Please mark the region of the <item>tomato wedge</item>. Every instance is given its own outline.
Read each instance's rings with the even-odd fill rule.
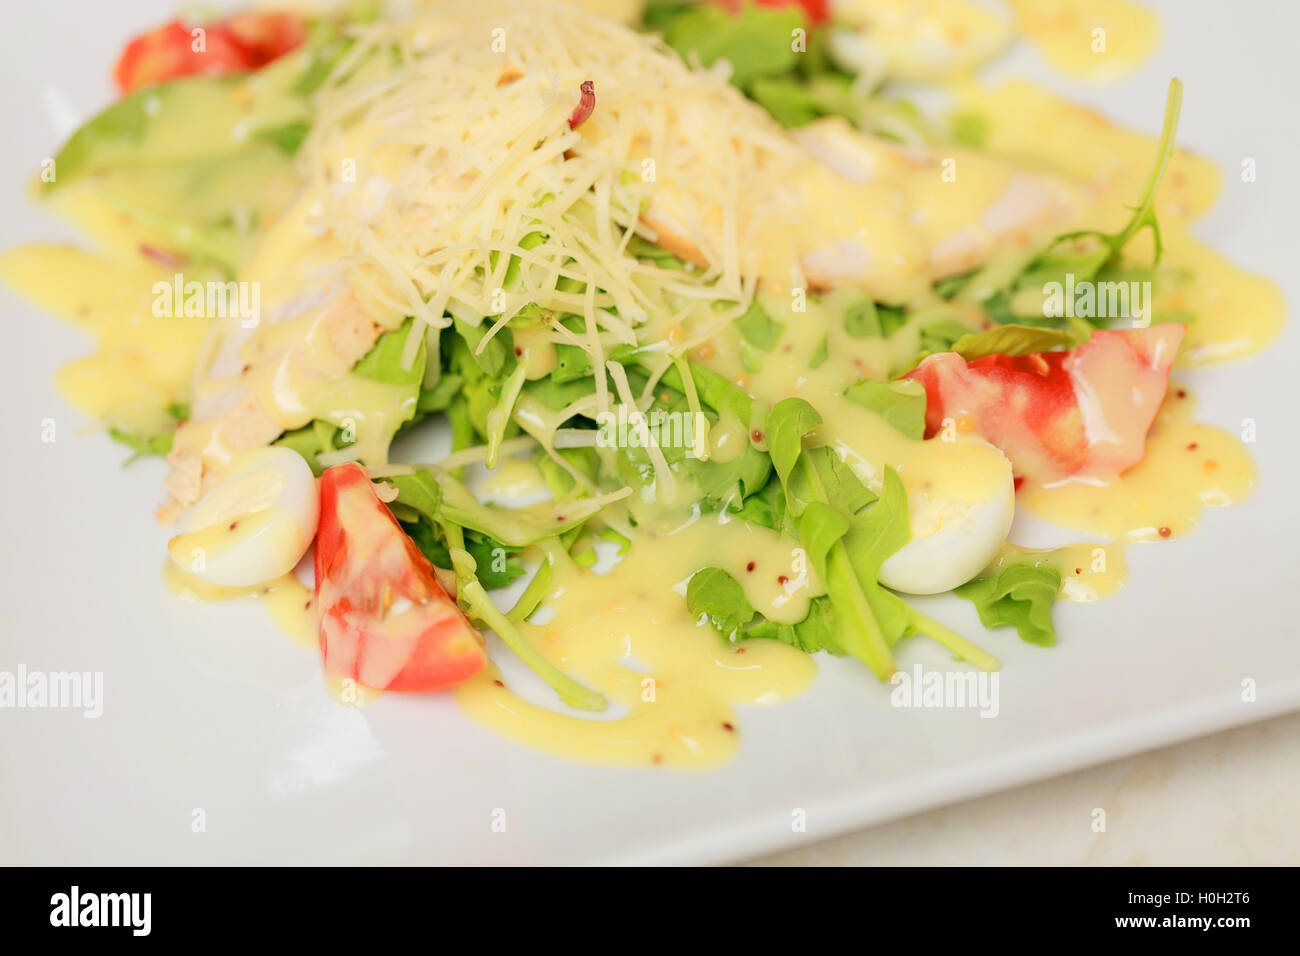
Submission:
[[[953,352],[930,355],[906,376],[921,383],[927,391],[926,436],[931,437],[942,429],[944,420],[950,418],[958,429],[971,429],[1002,450],[1012,462],[1017,477],[1046,482],[1076,476],[1109,479],[1143,459],[1146,436],[1167,390],[1169,373],[1186,326],[1171,323],[1140,329],[1094,332],[1089,341],[1070,350],[1017,356],[994,355],[967,361]]]
[[[803,10],[807,22],[811,25],[816,25],[827,22],[830,18],[829,0],[757,0],[757,6],[777,8],[794,5],[800,6]],[[746,0],[717,0],[733,14],[737,14],[744,8]]]
[[[229,36],[214,28],[206,28],[201,51],[195,49],[197,42],[190,27],[176,19],[165,25],[136,37],[127,44],[115,67],[114,78],[120,90],[125,93],[143,86],[183,76],[202,74],[223,74],[251,69],[245,50]]]
[[[301,17],[285,13],[245,14],[237,15],[202,27],[201,41],[195,34],[195,27],[176,20],[133,38],[125,47],[114,69],[115,81],[123,94],[147,85],[191,75],[220,75],[257,69],[300,45],[305,37],[305,26]]]
[[[257,69],[300,46],[306,38],[306,29],[303,19],[297,15],[286,13],[241,13],[230,16],[217,25],[230,37],[243,48],[252,68]]]
[[[325,672],[335,677],[351,678],[368,687],[392,691],[431,692],[458,684],[483,669],[488,664],[483,639],[436,579],[432,566],[377,496],[365,470],[353,462],[327,469],[320,478],[320,514],[315,553],[315,609]]]

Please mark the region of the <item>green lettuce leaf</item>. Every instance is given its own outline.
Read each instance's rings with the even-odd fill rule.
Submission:
[[[926,394],[924,387],[909,379],[902,379],[889,383],[871,380],[859,381],[845,391],[845,397],[858,404],[878,414],[901,433],[916,439],[922,438],[925,430]]]
[[[1024,564],[1011,564],[996,576],[973,580],[955,589],[954,593],[974,603],[982,623],[989,628],[1005,626],[1015,627],[1023,641],[1043,647],[1055,644],[1055,633],[1051,612],[1060,588],[1061,576],[1055,569]]]
[[[772,622],[757,612],[745,597],[742,586],[727,572],[714,566],[697,571],[689,581],[686,600],[689,613],[698,618],[705,618],[722,637],[732,643],[753,639],[770,639],[784,643],[810,654],[824,650],[836,656],[844,656],[845,652],[836,639],[834,618],[830,602],[824,595],[813,599],[804,620],[795,624]]]
[[[732,82],[743,88],[757,78],[785,73],[794,68],[800,54],[792,49],[792,31],[803,26],[803,18],[797,7],[771,8],[752,6],[734,16],[720,5],[701,4],[682,11],[668,22],[664,34],[664,41],[688,61],[694,53],[705,67],[725,58],[733,66]]]
[[[1037,327],[1008,324],[984,332],[967,334],[956,340],[949,349],[968,361],[990,355],[1018,356],[1072,348],[1081,343],[1086,338],[1075,330]]]
[[[784,325],[771,317],[756,299],[749,309],[734,323],[746,341],[755,347],[764,351],[771,351],[779,342],[784,331]]]

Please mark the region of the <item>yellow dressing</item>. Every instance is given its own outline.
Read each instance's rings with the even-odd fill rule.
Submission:
[[[1175,277],[1167,287],[1157,290],[1155,308],[1159,314],[1188,313],[1193,316],[1180,350],[1179,364],[1186,367],[1197,367],[1246,358],[1270,346],[1277,338],[1285,321],[1286,306],[1281,290],[1270,280],[1238,268],[1208,246],[1183,232],[1173,231],[1165,235],[1165,255],[1161,268]]]
[[[487,472],[483,480],[477,485],[475,490],[484,497],[505,502],[516,502],[521,499],[535,497],[546,490],[545,482],[540,470],[531,460],[512,457],[506,457],[498,463],[498,467]]]
[[[1117,539],[1148,541],[1187,534],[1197,525],[1204,508],[1229,506],[1246,498],[1256,485],[1256,468],[1240,439],[1218,428],[1193,422],[1194,399],[1184,386],[1173,384],[1148,435],[1144,460],[1115,479],[1104,482],[1069,480],[1045,487],[1026,482],[1018,494],[1018,504],[1034,515],[1060,525]]]
[[[1022,547],[1008,542],[1003,547],[996,558],[979,577],[996,576],[1012,564],[1029,564],[1035,567],[1049,567],[1061,574],[1060,597],[1078,603],[1087,603],[1109,597],[1122,587],[1127,577],[1124,542],[1080,542],[1053,549],[1034,549]]]
[[[275,515],[268,508],[240,515],[228,521],[224,519],[195,531],[176,535],[168,542],[168,549],[174,561],[180,564],[188,564],[195,553],[210,555],[244,544],[265,533],[272,523]]]
[[[1121,227],[1131,215],[1129,208],[1141,194],[1155,154],[1155,139],[1150,135],[1117,126],[1101,114],[1024,80],[1009,80],[992,87],[968,83],[958,87],[958,109],[983,118],[983,149],[1016,164],[1051,169],[1086,184],[1092,190],[1085,217],[1087,227],[1111,230]],[[1183,149],[1177,149],[1160,188],[1156,208],[1162,226],[1169,229],[1175,222],[1195,219],[1216,201],[1222,176],[1212,161]]]
[[[1002,454],[976,438],[959,434],[950,441],[925,441],[905,435],[882,417],[845,397],[843,391],[862,377],[886,378],[896,344],[879,337],[855,339],[843,333],[840,316],[844,305],[860,294],[849,291],[830,294],[821,302],[808,302],[804,313],[791,313],[788,304],[775,294],[761,293],[759,303],[788,325],[779,347],[763,358],[760,368],[746,375],[739,370],[739,353],[720,346],[707,364],[731,378],[744,377],[746,389],[769,408],[784,398],[797,396],[808,400],[824,419],[813,440],[829,445],[875,491],[881,487],[885,465],[894,467],[908,490],[911,507],[922,512],[928,500],[973,500],[991,497],[1006,483],[1007,467]],[[812,358],[825,335],[833,337],[824,363],[812,369]]]
[[[309,648],[316,648],[316,637],[310,614],[311,589],[304,585],[292,574],[285,575],[270,582],[250,587],[225,587],[210,583],[169,561],[163,565],[163,580],[168,589],[180,599],[192,602],[214,602],[257,597],[279,629],[296,644]]]
[[[186,402],[190,374],[209,326],[207,320],[155,314],[153,285],[163,279],[163,270],[135,257],[124,261],[90,253],[66,244],[41,244],[6,251],[0,258],[0,278],[18,293],[94,336],[97,351],[60,368],[55,379],[60,394],[74,407],[93,418],[124,429],[151,432],[169,426],[168,404]]]
[[[1052,66],[1069,76],[1090,81],[1108,81],[1120,78],[1142,63],[1154,48],[1159,38],[1159,21],[1153,12],[1129,0],[1010,0],[1020,27]]]
[[[456,689],[457,702],[474,719],[528,746],[575,759],[625,765],[700,768],[719,765],[735,754],[739,726],[733,706],[774,704],[799,694],[813,681],[817,666],[807,654],[773,640],[752,640],[734,646],[689,615],[684,602],[685,582],[699,568],[718,565],[740,581],[754,607],[770,619],[796,623],[806,615],[808,599],[821,591],[813,573],[792,543],[765,529],[707,516],[675,532],[639,537],[624,560],[604,576],[567,564],[553,578],[548,599],[557,612],[546,624],[523,626],[524,635],[558,667],[609,698],[616,712],[580,717],[552,710],[518,697],[491,671]]]

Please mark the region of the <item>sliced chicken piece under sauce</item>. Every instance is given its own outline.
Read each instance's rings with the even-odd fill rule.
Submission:
[[[1089,187],[1040,172],[1027,170],[966,150],[954,149],[947,155],[900,145],[856,130],[840,118],[827,118],[804,127],[792,134],[809,161],[791,165],[785,185],[793,196],[788,215],[741,210],[750,218],[750,248],[763,249],[763,255],[741,265],[778,286],[788,281],[790,260],[796,260],[811,287],[823,290],[846,282],[861,285],[886,301],[904,298],[937,280],[977,268],[999,247],[1045,240],[1078,220],[1090,197]],[[641,218],[660,246],[702,269],[718,265],[716,250],[723,246],[719,209],[699,209],[663,183]]]
[[[172,469],[165,483],[170,498],[159,511],[159,521],[170,522],[217,484],[238,453],[268,445],[284,431],[304,426],[312,420],[312,400],[353,367],[374,345],[383,328],[368,317],[346,286],[340,284],[291,300],[254,328],[244,328],[236,316],[215,327],[211,360],[201,367],[194,382],[191,418],[178,428],[167,462]]]
[[[829,118],[812,123],[793,134],[804,150],[850,184],[892,182],[906,194],[911,223],[927,250],[928,279],[936,280],[966,272],[982,264],[996,247],[1011,243],[1024,244],[1066,227],[1086,208],[1089,192],[1085,186],[1050,174],[1017,168],[1005,162],[955,147],[942,154],[914,147],[905,147],[855,130],[843,119]],[[813,254],[835,278],[852,276],[853,264],[869,261],[878,252],[864,238],[837,238]]]

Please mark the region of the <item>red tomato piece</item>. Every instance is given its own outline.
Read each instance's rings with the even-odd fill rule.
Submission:
[[[201,27],[191,26],[175,20],[131,40],[122,53],[114,71],[114,79],[124,94],[146,85],[197,74],[220,75],[257,69],[300,45],[305,40],[305,26],[301,17],[285,13],[244,13]]]
[[[1140,329],[1094,332],[1090,341],[1068,351],[1015,356],[988,356],[967,362],[953,352],[931,355],[907,376],[921,383],[927,391],[926,437],[939,433],[946,418],[974,430],[1009,456],[1018,477],[1044,482],[1072,476],[1111,478],[1142,460],[1146,437],[1167,389],[1169,373],[1186,326],[1171,323]]]
[[[259,68],[301,45],[306,36],[306,27],[301,17],[286,13],[240,13],[227,18],[217,25],[245,50],[253,68]]]
[[[829,5],[829,0],[756,0],[758,6],[777,8],[793,5],[797,5],[803,8],[806,21],[811,25],[816,25],[827,22],[830,18]],[[717,0],[733,14],[739,13],[748,0]]]
[[[121,54],[114,71],[114,78],[123,93],[151,84],[183,76],[202,74],[223,74],[251,69],[245,50],[231,38],[215,28],[205,28],[201,43],[192,32],[192,28],[176,20],[132,39]]]
[[[351,678],[368,687],[393,691],[424,692],[446,689],[473,676],[488,664],[483,639],[435,577],[433,567],[377,496],[365,470],[353,462],[325,470],[320,480],[320,514],[315,553],[316,597],[314,603],[325,672],[336,677]]]

